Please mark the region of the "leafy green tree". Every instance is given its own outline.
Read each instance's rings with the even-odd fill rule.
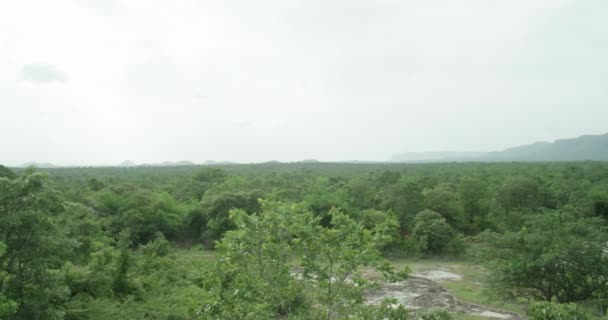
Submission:
[[[236,228],[233,222],[229,217],[229,212],[233,209],[242,209],[248,212],[255,212],[259,211],[259,206],[258,199],[261,194],[257,191],[251,191],[247,192],[243,191],[234,192],[228,191],[223,191],[218,193],[212,192],[206,193],[200,204],[203,217],[197,221],[203,225],[198,226],[201,233],[201,238],[206,246],[211,247],[214,241],[219,240],[226,231]]]
[[[87,180],[87,186],[93,191],[98,191],[104,188],[105,187],[105,183],[100,180],[96,178],[91,178]]]
[[[330,227],[315,226],[313,232],[302,236],[303,246],[303,253],[301,257],[303,265],[303,277],[310,282],[314,281],[316,284],[314,298],[319,307],[320,319],[347,319],[351,312],[361,306],[363,302],[363,290],[369,286],[369,282],[361,272],[361,266],[378,266],[390,279],[401,279],[407,276],[408,270],[404,270],[398,274],[394,274],[387,264],[378,264],[382,260],[379,249],[392,239],[391,231],[395,221],[381,224],[370,230],[337,209],[332,209],[329,214],[332,218]]]
[[[394,184],[398,182],[399,181],[401,177],[401,173],[397,171],[385,171],[377,175],[376,179],[375,179],[377,184],[381,186],[384,185]]]
[[[329,213],[332,208],[342,208],[347,205],[346,196],[348,193],[347,189],[341,183],[327,177],[317,177],[304,198],[303,202],[307,208],[320,218],[320,225],[327,226],[331,224],[331,217]]]
[[[501,187],[496,197],[499,204],[508,211],[524,209],[535,209],[540,204],[539,199],[539,186],[537,182],[530,178],[522,176],[517,176],[515,177],[511,177],[506,180]]]
[[[47,176],[29,169],[25,174],[12,180],[0,177],[0,241],[3,245],[3,253],[0,257],[0,270],[3,270],[3,275],[0,279],[0,296],[4,296],[4,300],[8,299],[10,310],[13,300],[19,307],[12,318],[19,319],[59,319],[63,317],[62,305],[67,298],[68,291],[58,272],[74,243],[66,239],[55,222],[58,213],[62,211],[62,202]]]
[[[445,184],[440,184],[431,189],[426,189],[423,193],[425,199],[426,207],[431,210],[440,213],[451,226],[461,231],[466,228],[466,221],[463,204],[459,196],[449,185],[444,183]]]
[[[131,252],[129,248],[131,244],[130,230],[126,229],[119,236],[119,240],[118,244],[119,254],[116,266],[116,272],[113,280],[112,287],[113,292],[119,296],[125,296],[133,291],[133,287],[128,274],[132,264]]]
[[[16,312],[18,306],[17,302],[8,298],[4,293],[5,292],[0,291],[0,319],[7,319],[11,316]],[[8,280],[8,275],[4,270],[0,270],[0,283],[3,283]],[[6,246],[0,241],[0,257],[2,257],[6,250]]]
[[[366,209],[352,217],[362,224],[367,228],[371,229],[389,219],[395,219],[392,213],[384,211],[373,209]]]
[[[405,237],[413,228],[413,222],[416,215],[418,213],[424,209],[424,199],[419,184],[415,181],[413,181],[402,178],[398,183],[384,187],[377,191],[377,193],[375,197],[379,207],[384,210],[390,210],[398,220],[402,237]]]
[[[13,172],[8,168],[2,165],[0,165],[0,178],[5,177],[9,179],[12,179],[16,177],[15,173]]]
[[[483,234],[483,241],[487,246],[482,257],[489,262],[490,278],[492,286],[496,291],[508,296],[526,296],[548,301],[556,300],[561,303],[581,301],[591,297],[596,293],[608,288],[608,237],[603,222],[597,218],[577,218],[561,212],[548,212],[540,215],[534,215],[527,217],[524,228],[517,232],[507,232],[503,235],[495,234]]]
[[[56,220],[62,231],[70,239],[75,242],[75,247],[70,256],[70,260],[74,262],[86,264],[89,260],[92,253],[101,245],[105,245],[109,246],[112,240],[108,231],[109,223],[108,218],[100,216],[91,208],[79,203],[69,202],[64,202],[64,209],[58,216]]]
[[[351,207],[359,209],[364,209],[373,207],[375,204],[375,200],[374,198],[378,190],[370,187],[373,183],[372,179],[366,176],[357,176],[352,178],[351,178],[345,186],[349,203]]]
[[[224,169],[212,167],[205,167],[201,169],[194,174],[191,181],[187,186],[189,196],[197,201],[201,200],[206,192],[206,191],[219,184],[223,182],[228,176],[227,172]]]
[[[312,215],[300,206],[261,201],[261,213],[249,215],[243,210],[231,210],[230,217],[238,229],[227,232],[217,247],[219,258],[217,262],[217,273],[221,279],[214,289],[215,301],[204,307],[204,313],[207,318],[217,319],[249,317],[253,314],[291,314],[302,300],[303,283],[292,276],[291,263],[300,244],[302,233],[309,233],[309,229],[314,222]]]
[[[170,243],[164,236],[161,232],[157,232],[154,239],[142,247],[143,252],[147,254],[153,256],[162,257],[168,255],[171,248]]]
[[[601,217],[608,220],[608,183],[604,184],[591,187],[586,196],[587,201],[589,204],[591,215]]]
[[[465,213],[466,223],[468,224],[467,233],[477,233],[491,227],[491,223],[487,220],[487,215],[490,211],[491,206],[490,193],[488,189],[488,185],[482,180],[474,177],[465,177],[460,183],[458,187],[460,197],[462,200],[463,208]]]
[[[421,252],[428,254],[435,254],[444,253],[450,246],[456,235],[455,231],[450,226],[442,216],[437,212],[429,210],[425,210],[416,215],[413,233],[413,237],[417,242]]]
[[[126,229],[130,229],[131,239],[133,245],[144,244],[153,239],[158,231],[170,239],[176,238],[186,214],[186,208],[177,202],[170,194],[163,192],[155,192],[131,185],[117,185],[102,190],[94,195],[94,201],[93,206],[103,215],[108,217],[110,221],[110,228],[114,236]]]
[[[117,261],[119,254],[118,250],[114,247],[99,243],[96,243],[90,258],[86,265],[75,265],[70,262],[66,263],[62,269],[66,282],[70,289],[70,294],[72,298],[70,302],[71,306],[67,308],[67,316],[79,319],[79,317],[73,315],[71,310],[80,310],[84,307],[78,306],[80,302],[93,299],[110,298],[114,295],[112,288],[116,274]],[[73,313],[80,313],[76,311]]]
[[[389,312],[387,308],[375,307],[366,308],[363,304],[363,290],[368,287],[368,283],[361,273],[361,266],[376,264],[387,278],[400,279],[407,275],[407,271],[396,273],[386,264],[379,264],[381,257],[379,249],[390,237],[387,231],[391,228],[383,223],[371,230],[356,222],[351,218],[335,209],[330,214],[332,218],[331,228],[321,226],[312,214],[299,205],[290,205],[273,202],[261,202],[262,210],[259,214],[248,214],[241,210],[233,210],[230,215],[238,229],[227,232],[218,245],[217,276],[216,284],[212,290],[214,298],[203,307],[204,319],[249,318],[272,318],[281,313],[287,314],[291,317],[309,319],[347,319],[356,315],[369,319],[370,314],[391,316],[387,319],[404,319],[406,312],[402,308]]]

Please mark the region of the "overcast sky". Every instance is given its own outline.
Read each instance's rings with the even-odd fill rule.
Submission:
[[[33,161],[66,165],[85,164],[114,164],[128,159],[137,162],[228,160],[240,162],[275,160],[288,161],[312,158],[323,160],[389,160],[392,154],[407,151],[489,151],[532,142],[608,132],[608,0],[421,0],[417,1],[369,0],[247,0],[229,1],[73,0],[35,1],[0,1],[0,163],[15,165]]]

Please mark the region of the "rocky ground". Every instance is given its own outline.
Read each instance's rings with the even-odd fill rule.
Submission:
[[[377,303],[386,298],[394,298],[409,309],[413,311],[419,310],[441,308],[446,309],[451,312],[482,316],[492,319],[500,319],[523,320],[524,318],[516,314],[497,310],[475,304],[457,300],[457,299],[435,281],[456,281],[462,278],[460,275],[442,270],[426,270],[426,271],[412,274],[407,280],[395,283],[385,284],[379,289],[367,293],[366,296],[368,303],[373,304]]]

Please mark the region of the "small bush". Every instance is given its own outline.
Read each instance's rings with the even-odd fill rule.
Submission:
[[[417,314],[417,320],[451,320],[454,318],[444,309],[431,309],[433,310],[428,310],[422,311]]]
[[[577,305],[572,303],[564,304],[560,304],[548,302],[539,302],[534,304],[533,304],[528,312],[531,320],[590,320],[591,318],[589,315],[578,309]]]
[[[155,232],[155,238],[151,241],[144,245],[142,247],[143,252],[148,255],[161,257],[165,256],[169,253],[171,248],[168,240],[164,236],[161,232]]]

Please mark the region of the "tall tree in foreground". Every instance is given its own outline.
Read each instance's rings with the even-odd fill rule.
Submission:
[[[54,221],[56,214],[62,210],[61,202],[56,191],[51,187],[50,182],[46,176],[38,172],[28,171],[24,175],[14,179],[0,178],[0,240],[4,245],[3,252],[0,256],[0,269],[5,273],[0,278],[0,299],[8,299],[16,302],[17,308],[12,318],[19,319],[62,319],[64,314],[60,306],[67,297],[68,289],[63,284],[58,271],[71,245],[66,239]]]
[[[300,244],[299,235],[307,231],[313,221],[312,215],[299,206],[282,204],[273,202],[260,202],[262,209],[261,213],[249,215],[243,210],[231,210],[230,219],[236,226],[236,230],[228,231],[217,246],[218,255],[217,268],[218,284],[212,290],[216,300],[204,307],[203,311],[206,317],[214,319],[265,317],[283,313],[292,313],[298,304],[303,287],[291,274],[291,263]]]
[[[316,226],[309,233],[302,236],[303,250],[301,257],[304,278],[309,283],[314,283],[313,292],[314,304],[318,306],[315,310],[319,319],[340,319],[357,318],[359,312],[365,313],[363,290],[370,287],[371,283],[364,277],[362,267],[366,266],[375,267],[384,274],[388,280],[396,280],[406,278],[409,269],[395,275],[388,264],[381,264],[382,259],[380,249],[387,243],[391,242],[398,225],[397,221],[393,219],[388,219],[381,224],[376,225],[373,229],[369,229],[337,209],[332,209],[329,213],[331,224],[328,228]],[[385,315],[377,314],[382,319]]]
[[[236,230],[228,231],[218,245],[217,275],[216,284],[212,290],[213,298],[204,305],[202,313],[205,319],[272,318],[282,313],[300,319],[346,319],[359,316],[369,319],[385,318],[390,319],[405,319],[406,313],[403,308],[367,307],[363,305],[363,291],[368,284],[361,274],[361,266],[376,264],[382,272],[392,279],[404,277],[405,273],[395,274],[387,265],[379,264],[381,258],[379,249],[394,232],[396,222],[392,221],[393,226],[381,225],[371,230],[335,209],[329,214],[332,218],[330,227],[323,227],[318,222],[318,218],[300,206],[269,202],[261,202],[261,213],[249,215],[241,210],[233,210],[230,215],[236,226]]]

